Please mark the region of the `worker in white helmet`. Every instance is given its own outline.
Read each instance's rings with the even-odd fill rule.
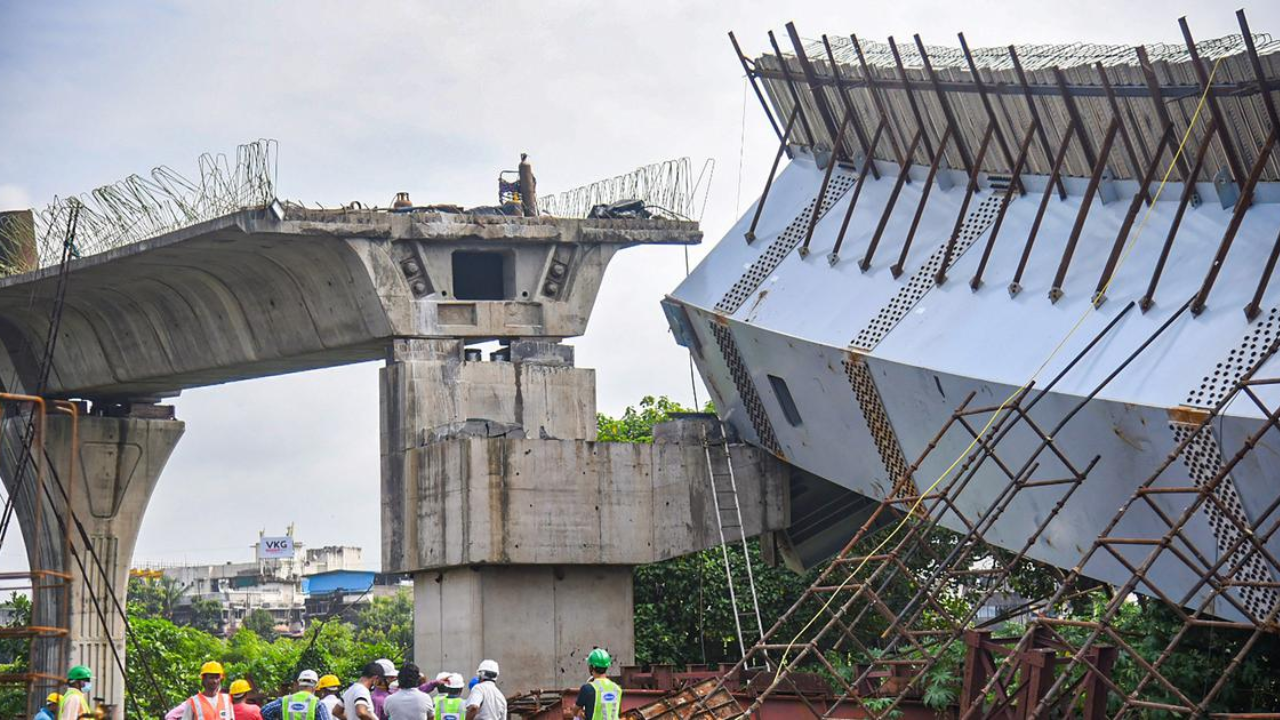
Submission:
[[[477,671],[478,682],[472,689],[466,703],[467,720],[507,720],[507,705],[505,697],[495,684],[499,674],[499,664],[491,659],[485,659],[479,665]]]

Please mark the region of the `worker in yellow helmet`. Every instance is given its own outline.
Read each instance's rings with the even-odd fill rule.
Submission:
[[[180,720],[235,720],[235,715],[231,699],[228,694],[221,692],[221,685],[225,675],[222,665],[214,660],[203,664],[200,670],[201,691],[184,702]]]
[[[261,712],[258,706],[246,701],[247,695],[252,689],[249,682],[243,679],[237,679],[230,684],[229,691],[233,705],[235,720],[262,720]]]
[[[44,705],[35,715],[34,720],[56,720],[57,711],[62,696],[58,693],[54,692],[49,694]]]
[[[341,698],[339,694],[340,690],[340,681],[334,674],[325,674],[319,678],[319,682],[316,686],[316,696],[320,699],[320,703],[325,706],[331,716],[335,716],[335,708],[342,707]]]

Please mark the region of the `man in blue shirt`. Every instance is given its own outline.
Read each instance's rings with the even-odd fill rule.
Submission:
[[[36,714],[34,720],[56,720],[58,706],[62,697],[56,692],[48,695],[45,704]]]

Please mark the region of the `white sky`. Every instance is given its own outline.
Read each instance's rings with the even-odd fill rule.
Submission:
[[[396,191],[409,191],[416,202],[493,203],[498,170],[514,168],[520,151],[530,152],[543,193],[573,187],[671,157],[714,158],[717,166],[703,225],[710,246],[760,190],[776,143],[725,36],[734,29],[749,53],[767,48],[766,32],[793,20],[804,37],[855,32],[869,38],[922,36],[928,44],[954,44],[957,30],[974,46],[1081,41],[1106,43],[1181,42],[1176,19],[1186,13],[1199,40],[1237,32],[1232,4],[1201,1],[843,2],[541,2],[391,3],[281,2],[157,3],[28,3],[0,1],[0,210],[40,204],[164,164],[193,174],[196,156],[263,136],[280,141],[279,195],[331,207],[354,199],[386,206]],[[143,562],[245,560],[259,529],[278,534],[293,521],[304,544],[360,544],[371,567],[379,560],[377,363],[188,391],[175,402],[187,428],[152,499],[135,557]],[[576,341],[579,365],[598,369],[600,409],[614,414],[650,393],[692,402],[687,357],[669,336],[658,302],[684,275],[684,256],[678,247],[630,249],[614,259],[587,335]],[[1280,2],[1245,2],[1254,32],[1280,32]],[[0,570],[26,567],[16,532],[0,551]],[[219,488],[224,504],[208,508],[209,487]],[[201,487],[197,504],[184,491]],[[707,248],[690,251],[695,264]]]

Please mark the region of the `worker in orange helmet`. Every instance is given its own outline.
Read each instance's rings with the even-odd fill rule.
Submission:
[[[200,670],[201,691],[188,699],[183,705],[181,720],[236,720],[232,701],[228,694],[221,692],[221,685],[225,675],[223,667],[219,662],[210,661],[203,664]]]

